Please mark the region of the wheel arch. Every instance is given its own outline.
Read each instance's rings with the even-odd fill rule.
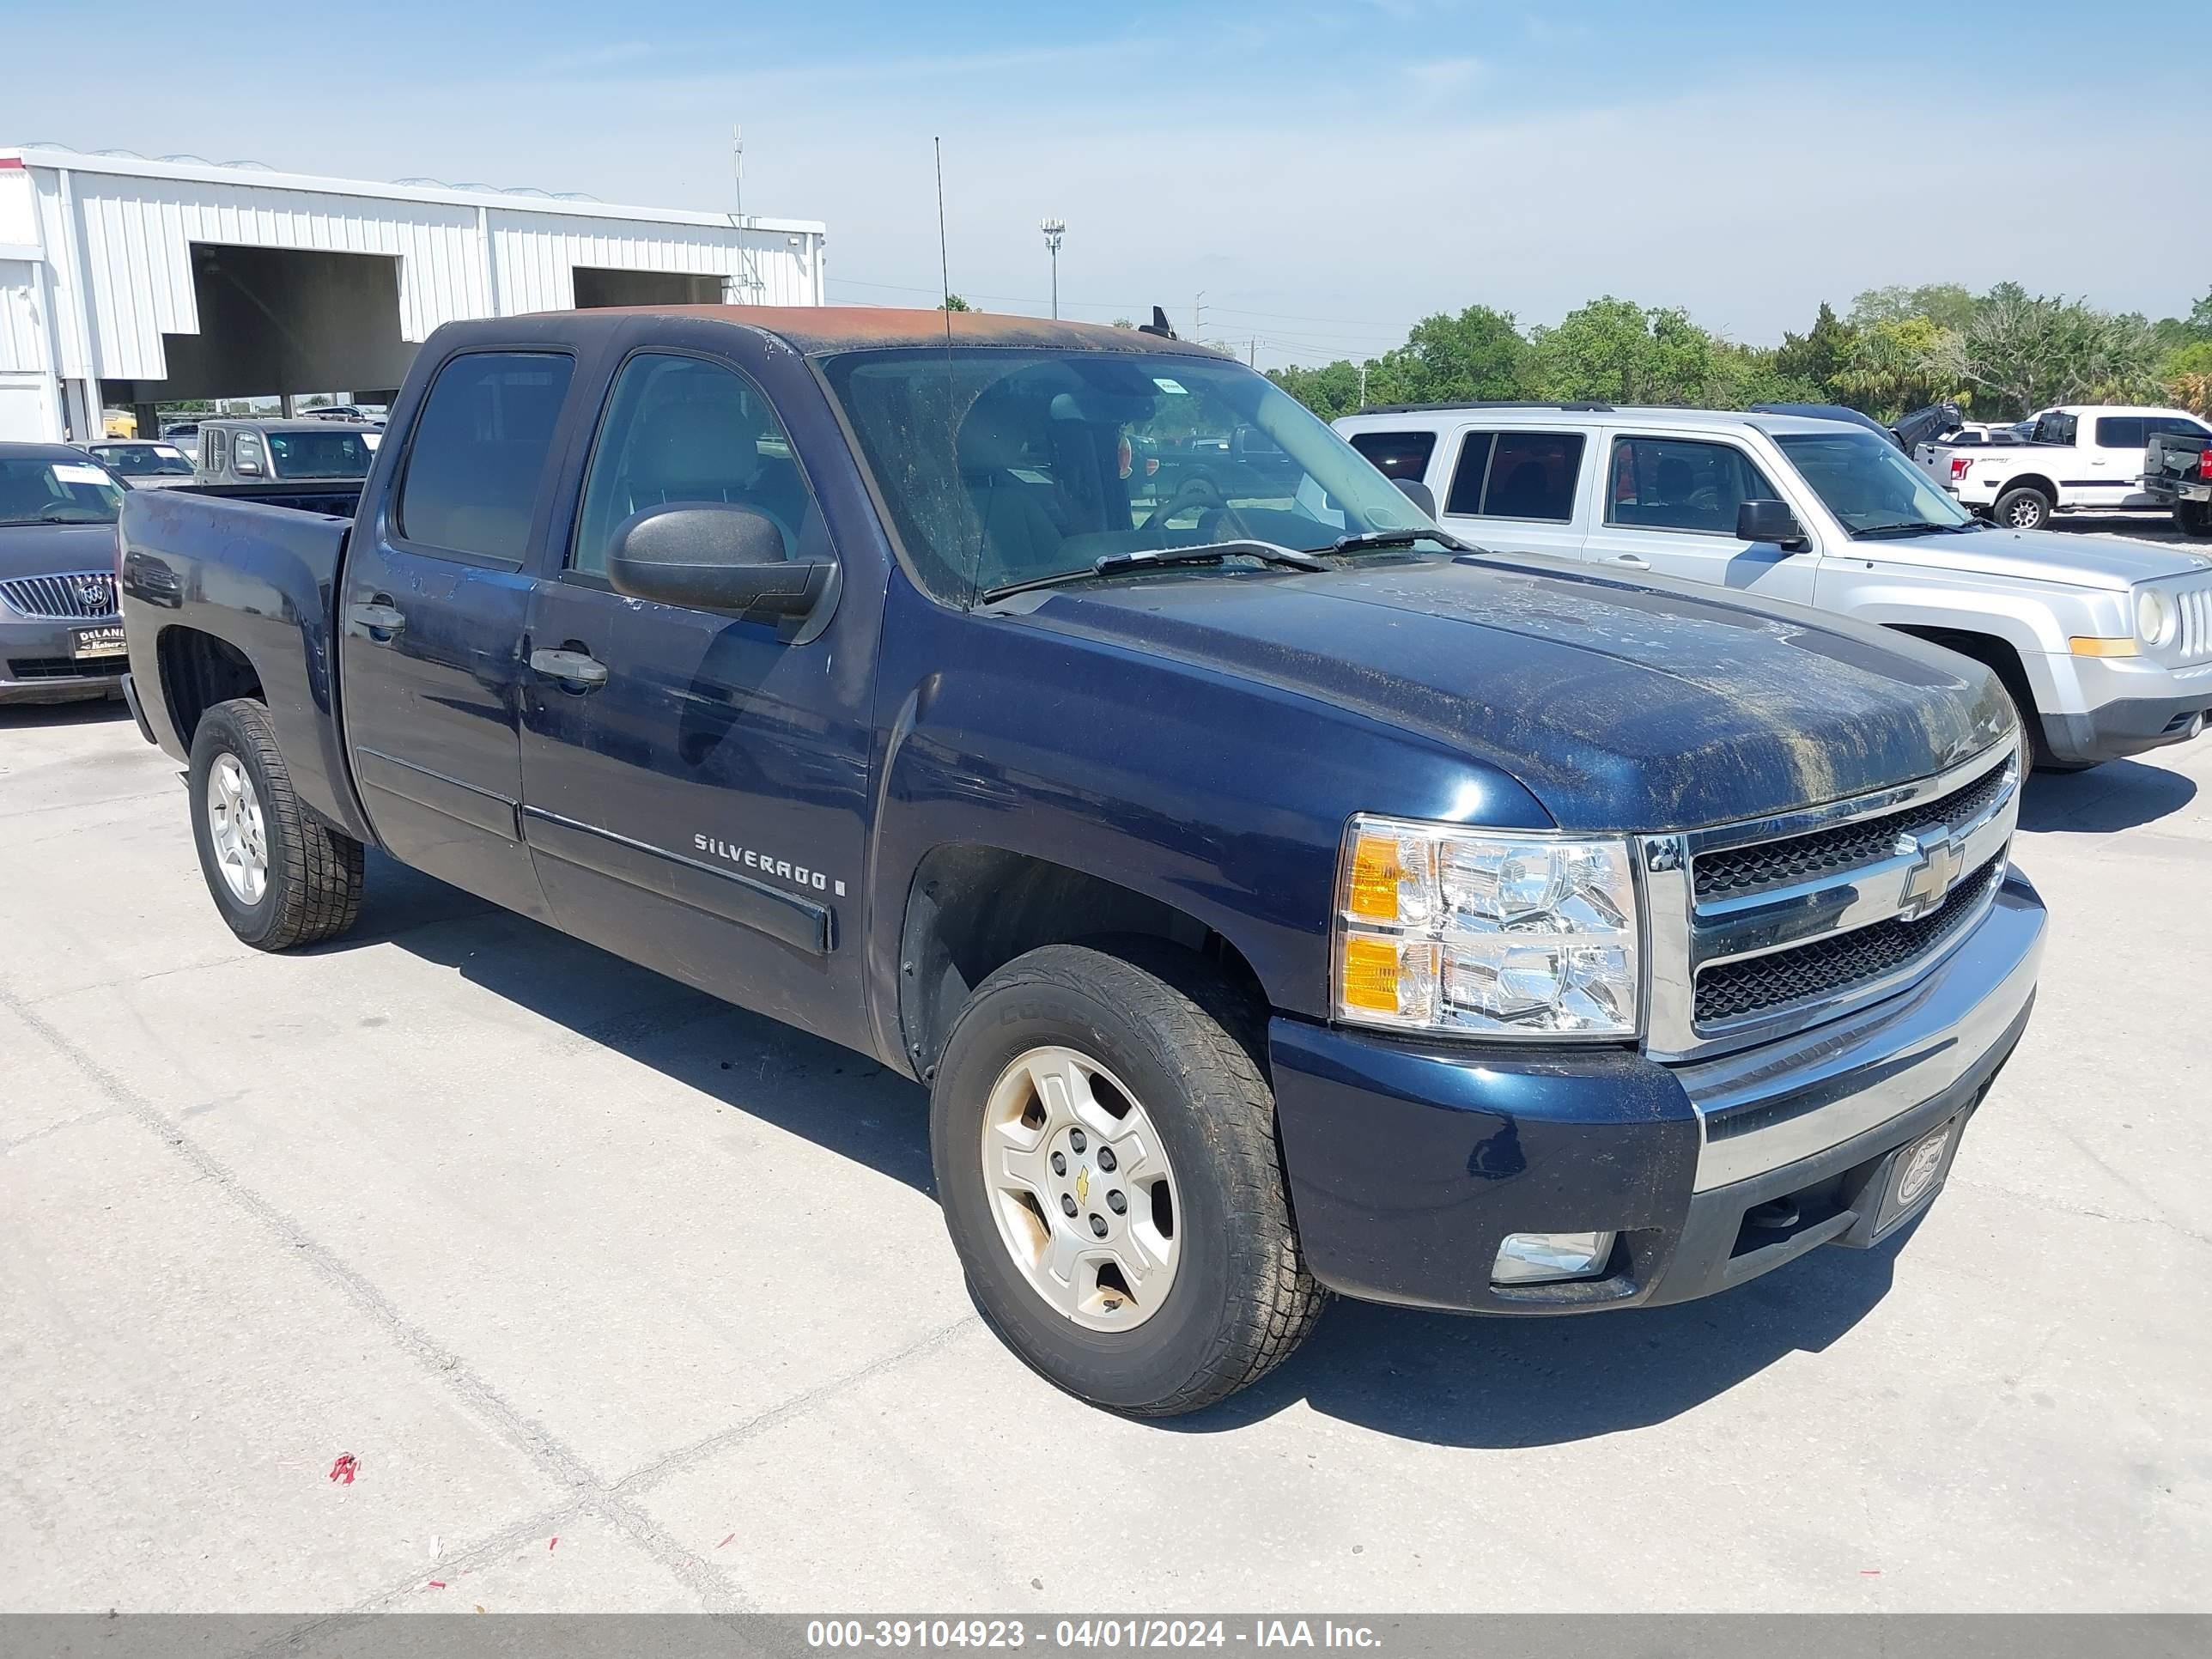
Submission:
[[[908,885],[899,939],[896,1012],[902,1060],[922,1082],[931,1081],[951,1027],[986,976],[1040,945],[1142,939],[1181,949],[1210,967],[1236,996],[1263,1017],[1268,996],[1249,960],[1234,942],[1183,908],[1119,883],[1032,854],[979,842],[938,845],[921,859]]]

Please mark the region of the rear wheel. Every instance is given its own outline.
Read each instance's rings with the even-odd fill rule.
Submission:
[[[2177,528],[2185,535],[2195,538],[2212,537],[2212,502],[2179,501],[2174,507],[2174,517]]]
[[[1207,1407],[1255,1381],[1291,1352],[1317,1320],[1325,1295],[1304,1267],[1276,1150],[1272,1091],[1237,1032],[1245,1021],[1224,988],[1186,952],[1141,951],[1145,964],[1087,946],[1051,945],[1021,957],[986,980],[951,1032],[932,1091],[932,1146],[940,1201],[980,1310],[1010,1348],[1048,1380],[1088,1401],[1133,1415],[1166,1416]]]
[[[1996,501],[1993,514],[1995,522],[2001,526],[2019,530],[2035,530],[2047,527],[2053,515],[2054,505],[2050,497],[2036,488],[2023,486],[2006,492]]]
[[[241,940],[273,951],[329,939],[344,932],[357,917],[364,878],[362,844],[329,828],[304,811],[296,798],[264,704],[240,698],[218,704],[204,713],[193,734],[189,784],[195,839],[208,888],[227,924]]]

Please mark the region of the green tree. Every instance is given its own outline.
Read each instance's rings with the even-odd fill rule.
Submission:
[[[1340,359],[1319,368],[1290,367],[1269,371],[1267,378],[1327,422],[1356,412],[1360,409],[1361,369],[1347,360]]]
[[[1801,401],[1820,401],[1829,396],[1829,385],[1850,358],[1856,331],[1837,317],[1829,303],[1822,301],[1811,330],[1804,336],[1785,331],[1783,344],[1775,354],[1774,368],[1778,374],[1808,383],[1820,389],[1821,397]],[[1778,398],[1765,401],[1789,401]]]
[[[1528,345],[1511,315],[1477,304],[1454,316],[1441,313],[1422,319],[1410,331],[1407,343],[1372,362],[1370,370],[1369,402],[1383,404],[1508,399],[1524,395]]]
[[[944,301],[938,308],[944,311],[958,312],[969,312],[975,308],[957,293],[948,293]]]
[[[1710,404],[1733,390],[1723,346],[1677,308],[1643,308],[1630,301],[1608,295],[1572,312],[1554,328],[1537,328],[1529,343],[1530,389],[1547,399],[1680,405]]]
[[[1963,331],[1974,318],[1982,302],[1960,283],[1931,283],[1915,287],[1899,285],[1863,291],[1855,297],[1850,323],[1861,330],[1878,323],[1903,321],[1924,317],[1947,330]]]
[[[1990,404],[2004,414],[2025,413],[2055,403],[2135,400],[2160,396],[2160,349],[2156,329],[2141,316],[2115,316],[2063,296],[2029,296],[2013,284],[1993,289],[1972,323],[1962,331],[1947,335],[1931,361],[1944,379],[1973,389],[1978,404]]]
[[[1835,393],[1851,406],[1887,421],[1915,409],[1960,396],[1964,387],[1963,372],[1954,365],[1960,336],[1925,315],[1887,318],[1856,329],[1850,355],[1829,382]]]

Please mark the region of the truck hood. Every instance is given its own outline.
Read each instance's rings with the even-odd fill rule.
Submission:
[[[113,570],[115,565],[118,528],[114,524],[70,525],[0,525],[0,580],[27,576]]]
[[[1967,533],[1939,533],[1894,539],[1855,541],[1850,544],[1849,556],[1883,563],[2121,591],[2137,582],[2212,570],[2212,557],[2184,550],[2116,537],[1990,528]]]
[[[1289,690],[1426,737],[1517,779],[1565,830],[1656,831],[1763,817],[1927,776],[1990,747],[2014,726],[2009,702],[1992,675],[1964,659],[1887,631],[1843,623],[1799,606],[1744,605],[1684,582],[1621,582],[1559,561],[1474,556],[1403,562],[1303,575],[1167,577],[1122,586],[1046,591],[1032,616],[1038,624]],[[1376,811],[1390,811],[1386,778],[1379,778]]]

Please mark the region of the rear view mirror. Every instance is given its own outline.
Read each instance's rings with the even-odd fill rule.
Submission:
[[[1771,543],[1779,545],[1785,551],[1799,551],[1809,547],[1809,539],[1787,504],[1778,500],[1763,499],[1743,501],[1739,507],[1735,529],[1736,539],[1753,543]]]
[[[830,590],[836,564],[830,560],[793,560],[787,556],[783,532],[771,519],[755,508],[738,504],[713,502],[654,507],[628,518],[615,530],[606,570],[613,590],[628,597],[760,620],[789,620],[810,615]]]
[[[1425,514],[1432,520],[1436,518],[1437,510],[1436,500],[1432,491],[1421,480],[1407,477],[1393,477],[1392,482]]]

